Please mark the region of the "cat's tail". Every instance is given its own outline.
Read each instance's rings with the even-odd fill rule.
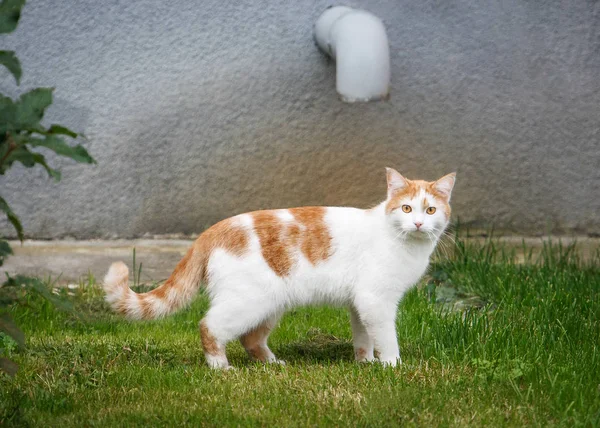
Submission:
[[[201,254],[197,254],[193,246],[179,263],[169,278],[160,286],[147,293],[137,293],[130,289],[128,282],[129,278],[129,269],[123,262],[116,262],[111,265],[104,279],[103,287],[106,295],[105,299],[111,306],[113,310],[124,315],[130,319],[151,319],[160,318],[170,314],[187,305],[198,291],[205,272],[205,257]]]

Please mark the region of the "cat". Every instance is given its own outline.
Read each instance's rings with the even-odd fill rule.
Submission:
[[[349,307],[355,359],[360,362],[374,361],[376,349],[380,363],[393,366],[401,363],[395,325],[398,302],[426,271],[431,254],[449,222],[451,210],[449,204],[456,174],[451,173],[433,182],[406,179],[394,169],[387,168],[387,199],[372,209],[341,207],[307,207],[259,211],[238,215],[217,223],[201,234],[164,284],[149,292],[138,295],[128,287],[128,267],[122,262],[112,263],[104,280],[106,299],[114,310],[132,319],[151,319],[163,317],[189,304],[203,283],[210,300],[210,308],[200,323],[201,342],[208,365],[213,368],[230,369],[225,350],[226,344],[238,337],[252,359],[268,363],[281,363],[267,345],[267,338],[286,309],[302,305],[330,303]]]

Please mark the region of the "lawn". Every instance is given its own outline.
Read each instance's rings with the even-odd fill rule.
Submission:
[[[9,311],[27,335],[26,349],[18,351],[7,336],[0,337],[0,348],[21,366],[15,378],[0,374],[0,425],[63,426],[199,425],[204,426],[301,426],[312,425],[389,426],[402,424],[463,426],[468,425],[520,426],[525,425],[600,426],[600,258],[580,261],[575,248],[549,244],[539,255],[528,255],[517,264],[515,254],[492,243],[466,244],[460,240],[432,265],[429,275],[400,303],[397,327],[404,365],[396,368],[354,363],[349,318],[344,308],[304,308],[288,313],[270,338],[271,349],[288,364],[265,366],[250,361],[238,343],[231,343],[227,351],[235,371],[210,371],[203,363],[197,325],[208,305],[205,296],[200,296],[190,308],[159,322],[129,322],[111,314],[102,299],[102,293],[92,278],[74,291],[62,290],[61,295],[73,302],[80,317],[60,311],[39,296],[26,296]]]

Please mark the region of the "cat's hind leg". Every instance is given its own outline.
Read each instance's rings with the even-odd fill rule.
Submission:
[[[254,326],[260,326],[277,312],[269,303],[259,297],[253,298],[248,297],[241,299],[233,287],[229,287],[235,292],[220,293],[218,298],[212,300],[210,308],[200,323],[201,340],[207,362],[210,367],[220,369],[228,369],[229,365],[225,351],[227,343],[244,335]],[[266,352],[266,337],[277,320],[276,318],[273,323],[267,322],[266,328],[258,330],[254,341],[249,340],[252,344],[252,349],[256,349],[256,352]],[[273,354],[269,351],[268,358]]]
[[[358,313],[355,308],[351,306],[350,309],[350,319],[351,323],[355,358],[357,362],[369,362],[374,360],[374,343],[368,334],[366,329]]]
[[[246,350],[248,354],[253,360],[265,363],[272,363],[285,364],[282,360],[278,360],[268,346],[267,341],[270,333],[277,323],[281,315],[277,315],[271,317],[240,337],[240,341]]]

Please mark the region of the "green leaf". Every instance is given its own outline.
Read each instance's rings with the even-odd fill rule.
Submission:
[[[46,162],[45,158],[42,154],[29,151],[29,149],[25,146],[20,146],[13,150],[7,157],[5,162],[10,166],[13,162],[17,161],[29,168],[39,164],[46,170],[49,176],[57,181],[60,181],[61,177],[60,171],[51,168]],[[44,141],[42,140],[29,137],[23,140],[23,141],[32,145],[35,145],[34,140]]]
[[[16,148],[6,157],[5,161],[9,166],[13,163],[17,161],[22,163],[25,167],[31,167],[35,166],[35,161],[33,157],[33,153],[28,150],[26,146],[21,146]]]
[[[0,267],[3,265],[4,261],[8,256],[13,254],[13,252],[7,240],[0,239]]]
[[[17,343],[19,347],[23,348],[25,344],[25,338],[24,334],[14,323],[11,317],[7,314],[0,314],[0,330],[10,336]]]
[[[36,88],[22,95],[16,104],[17,108],[15,118],[15,125],[16,129],[36,127],[42,119],[46,108],[52,104],[52,96],[53,88]]]
[[[31,139],[30,144],[35,147],[45,147],[53,151],[58,155],[70,158],[78,162],[92,164],[96,161],[92,158],[84,147],[80,145],[72,146],[68,145],[62,138],[54,135],[49,135],[42,139]]]
[[[4,96],[0,94],[0,134],[4,135],[8,131],[14,129],[13,125],[16,114],[17,107],[11,98]]]
[[[57,182],[61,180],[61,172],[58,170],[52,168],[46,163],[45,158],[44,156],[38,153],[33,153],[33,157],[36,163],[40,164],[46,171],[50,177],[54,179]]]
[[[9,33],[15,30],[17,26],[21,13],[21,10],[25,3],[25,0],[3,0],[0,6],[0,33]]]
[[[38,279],[21,275],[17,275],[13,277],[7,275],[9,279],[1,286],[25,286],[28,290],[36,292],[54,305],[57,309],[76,315],[78,315],[74,309],[74,307],[71,302],[58,297],[51,292],[48,286]]]
[[[11,305],[17,301],[17,298],[15,297],[0,296],[0,308],[2,308]]]
[[[3,211],[7,215],[8,219],[16,230],[19,240],[23,241],[24,238],[22,226],[18,218],[14,212],[10,208],[6,201],[0,196],[0,211]]]
[[[4,65],[13,75],[16,81],[17,85],[19,85],[22,72],[19,60],[18,59],[13,51],[6,51],[2,50],[0,53],[0,64]]]
[[[36,133],[44,135],[48,135],[50,133],[49,132],[45,127],[38,123],[38,124],[34,126],[30,126],[22,129],[19,131],[25,131],[30,134]]]
[[[78,134],[63,126],[55,124],[52,124],[49,129],[48,132],[51,134],[66,135],[73,138],[77,138]]]
[[[0,175],[4,175],[6,171],[10,166],[6,161],[7,156],[8,158],[8,153],[10,149],[10,143],[6,141],[1,141],[0,144]]]
[[[18,369],[18,365],[12,361],[6,358],[0,357],[0,370],[4,371],[6,373],[11,376],[15,375]]]

